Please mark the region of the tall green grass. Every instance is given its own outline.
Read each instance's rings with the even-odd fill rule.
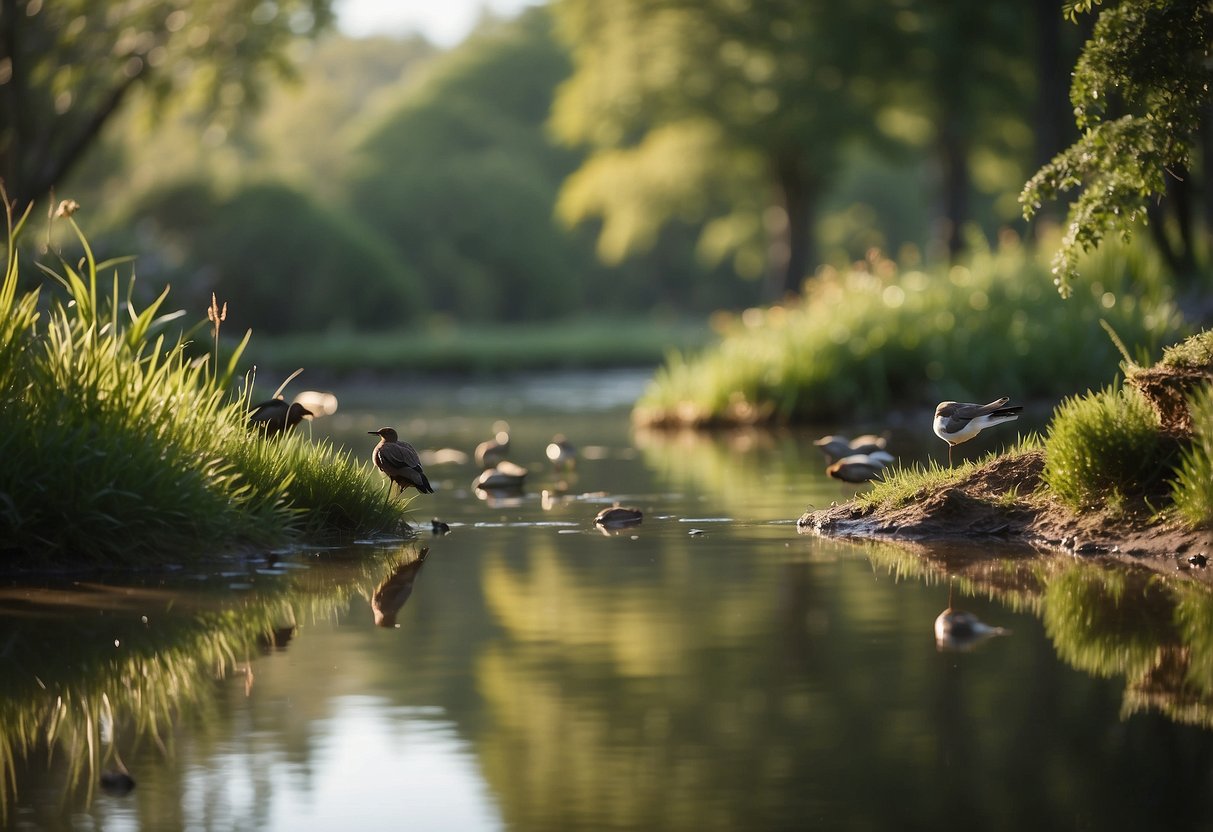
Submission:
[[[1172,491],[1172,500],[1180,516],[1193,526],[1213,524],[1213,387],[1206,385],[1197,391],[1188,402],[1192,418],[1193,432],[1191,444],[1181,454]]]
[[[1007,239],[995,250],[979,251],[966,264],[924,271],[900,269],[896,263],[876,255],[846,271],[824,270],[808,282],[801,301],[749,311],[725,324],[722,341],[693,357],[672,353],[634,409],[634,418],[641,423],[812,422],[875,414],[897,405],[933,403],[943,399],[984,401],[1004,393],[1020,399],[1057,396],[1101,383],[1116,371],[1121,357],[1098,324],[1104,318],[1133,346],[1152,351],[1183,327],[1160,265],[1141,248],[1109,245],[1092,257],[1085,270],[1090,277],[1067,302],[1057,298],[1047,264],[1015,240]]]
[[[1063,503],[1075,509],[1104,508],[1115,512],[1141,509],[1148,499],[1163,492],[1165,482],[1170,475],[1175,452],[1174,445],[1160,431],[1157,416],[1143,396],[1135,389],[1113,385],[1098,392],[1067,398],[1056,410],[1048,429],[1044,482]]]
[[[33,560],[121,560],[167,549],[219,549],[239,543],[266,543],[293,536],[337,532],[364,533],[398,524],[401,504],[385,501],[380,480],[365,466],[328,446],[313,446],[301,435],[270,442],[246,430],[247,397],[231,387],[239,349],[225,368],[214,367],[209,356],[190,358],[183,338],[167,334],[179,313],[161,314],[165,294],[140,310],[132,298],[133,280],[120,286],[116,263],[98,263],[74,218],[64,215],[83,254],[73,263],[64,258],[42,270],[60,284],[62,292],[16,292],[21,259],[16,242],[26,219],[8,216],[6,269],[0,295],[0,551]],[[113,280],[103,287],[100,275],[114,269]]]

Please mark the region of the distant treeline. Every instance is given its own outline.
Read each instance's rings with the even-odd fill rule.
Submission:
[[[229,303],[235,325],[265,332],[398,329],[431,320],[525,322],[575,316],[693,315],[754,304],[793,290],[822,263],[846,264],[876,247],[906,262],[947,258],[974,232],[992,239],[1003,225],[1022,225],[1016,196],[1034,169],[1073,139],[1074,129],[1066,98],[1069,73],[1088,28],[1064,21],[1061,0],[993,0],[982,4],[783,2],[756,4],[742,15],[733,3],[613,3],[559,0],[510,20],[487,19],[468,41],[444,53],[421,39],[351,39],[329,34],[290,53],[299,67],[299,84],[272,86],[252,114],[223,118],[137,95],[58,193],[84,203],[79,219],[104,255],[133,254],[144,292],[171,282],[175,304],[202,310],[213,292]]]

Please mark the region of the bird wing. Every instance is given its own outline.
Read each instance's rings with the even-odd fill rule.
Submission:
[[[380,463],[386,469],[391,469],[395,471],[403,469],[420,469],[421,465],[418,453],[411,444],[403,442],[384,443],[378,451]]]
[[[990,414],[1004,405],[1009,401],[1009,397],[1004,397],[983,405],[972,403],[956,403],[945,425],[945,430],[950,433],[960,431],[971,420],[981,416]]]
[[[284,400],[276,398],[259,403],[253,406],[250,410],[250,419],[264,420],[267,419],[280,418],[281,412],[288,407]]]

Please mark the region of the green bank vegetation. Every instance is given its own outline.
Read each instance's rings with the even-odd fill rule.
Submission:
[[[697,354],[675,353],[668,359],[634,409],[634,419],[643,424],[783,423],[846,420],[947,400],[988,400],[991,380],[1020,399],[1053,398],[1100,383],[1114,371],[1121,356],[1098,323],[1106,319],[1130,343],[1155,352],[1183,329],[1165,270],[1144,246],[1109,244],[1086,260],[1090,278],[1063,304],[1054,293],[1044,257],[1009,235],[996,248],[980,251],[960,266],[908,269],[877,253],[845,270],[825,269],[806,284],[804,298],[768,308],[751,310],[726,322],[721,342]]]
[[[243,342],[224,367],[217,367],[209,354],[191,358],[187,341],[170,334],[180,313],[162,314],[168,291],[141,308],[133,299],[133,281],[120,282],[121,263],[97,261],[69,210],[61,220],[71,228],[81,253],[75,265],[63,256],[54,269],[43,267],[63,291],[18,291],[19,251],[16,241],[29,214],[17,219],[9,212],[6,267],[0,300],[0,538],[11,561],[36,552],[41,564],[61,559],[110,561],[146,557],[155,550],[219,550],[240,543],[268,543],[294,537],[391,529],[401,520],[401,503],[389,500],[378,474],[328,443],[314,444],[298,432],[269,442],[246,427],[251,378],[237,391],[232,380]]]
[[[1050,497],[1073,512],[1097,512],[1122,520],[1174,520],[1188,528],[1208,528],[1213,519],[1213,332],[1205,331],[1167,350],[1164,359],[1150,369],[1126,365],[1128,382],[1115,382],[1097,390],[1066,398],[1057,407],[1042,437],[1030,436],[1008,451],[948,468],[936,464],[889,468],[871,490],[856,497],[859,505],[873,511],[896,509],[923,495],[967,479],[997,459],[1002,462],[1019,455],[1044,453],[1044,466],[1039,483],[1027,483],[997,499],[1009,507],[1021,498]],[[1143,391],[1136,377],[1162,369],[1172,371],[1177,367],[1202,374],[1187,376],[1172,388],[1175,396],[1161,398]],[[1180,430],[1169,427],[1179,422],[1191,427]]]

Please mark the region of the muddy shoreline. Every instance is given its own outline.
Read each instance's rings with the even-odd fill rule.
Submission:
[[[1038,490],[1044,463],[1043,451],[1000,458],[960,480],[928,492],[922,491],[906,504],[892,509],[862,508],[853,501],[819,510],[807,510],[797,521],[798,531],[833,538],[862,538],[891,541],[939,542],[965,540],[979,546],[982,541],[1016,543],[1061,556],[1118,560],[1149,568],[1165,575],[1213,583],[1213,529],[1194,530],[1152,517],[1110,516],[1096,513],[1076,515]]]

